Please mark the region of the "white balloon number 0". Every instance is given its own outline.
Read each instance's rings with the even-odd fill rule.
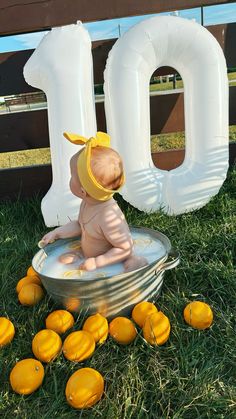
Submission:
[[[141,210],[151,212],[162,208],[167,214],[179,214],[199,208],[206,204],[213,195],[217,194],[226,176],[228,165],[228,83],[225,59],[221,48],[216,40],[205,28],[194,22],[180,18],[167,16],[148,19],[133,27],[118,40],[109,55],[105,73],[105,105],[108,130],[113,142],[113,146],[119,150],[124,160],[126,172],[126,184],[121,193],[126,200]],[[182,76],[184,83],[184,105],[186,144],[185,158],[182,165],[171,171],[158,170],[152,163],[150,148],[150,120],[149,83],[152,73],[161,66],[169,66],[175,68]]]
[[[206,204],[218,191],[225,179],[228,167],[228,85],[226,64],[221,48],[213,36],[204,28],[198,24],[178,17],[164,16],[148,19],[136,25],[123,35],[115,44],[109,54],[104,77],[105,107],[108,132],[111,136],[113,147],[118,150],[124,161],[126,176],[126,183],[121,193],[126,200],[139,209],[150,212],[162,209],[168,214],[179,214],[199,208]],[[93,82],[92,77],[91,45],[81,31],[86,32],[80,23],[80,31],[76,30],[77,25],[68,25],[72,34],[62,38],[64,28],[57,28],[46,36],[48,41],[43,40],[26,65],[25,78],[31,84],[47,91],[49,115],[49,131],[53,172],[60,167],[60,175],[56,176],[49,192],[44,199],[42,208],[45,222],[48,226],[63,224],[70,218],[74,218],[74,200],[69,191],[68,159],[76,151],[70,144],[66,145],[61,135],[63,131],[75,131],[87,136],[95,134],[96,130],[95,112],[92,91]],[[184,101],[186,148],[184,163],[174,170],[166,171],[156,168],[152,161],[150,147],[150,116],[149,83],[152,73],[160,66],[171,66],[181,74],[184,82]],[[46,71],[44,67],[44,84],[40,81],[32,79],[31,75],[41,60],[42,49]],[[62,43],[64,38],[63,47],[58,48]],[[54,33],[54,49],[52,39]],[[66,51],[60,56],[61,50]],[[65,146],[68,152],[65,156]],[[60,59],[59,63],[54,61]]]

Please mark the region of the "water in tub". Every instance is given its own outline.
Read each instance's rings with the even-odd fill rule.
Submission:
[[[60,279],[64,279],[68,278],[73,279],[81,279],[113,276],[124,272],[124,268],[122,263],[119,263],[101,268],[91,272],[79,270],[78,267],[84,260],[81,256],[81,247],[79,238],[73,239],[59,240],[52,244],[47,246],[45,249],[47,256],[40,265],[39,270],[42,274],[46,276]],[[132,232],[132,236],[134,244],[134,254],[138,256],[142,256],[146,258],[149,264],[164,256],[166,252],[163,244],[159,240],[154,238],[150,234],[142,232]],[[68,263],[62,263],[66,261]]]

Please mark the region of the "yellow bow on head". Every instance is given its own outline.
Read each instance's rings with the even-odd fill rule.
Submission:
[[[73,144],[89,146],[94,147],[99,146],[110,147],[110,136],[106,133],[101,132],[97,132],[96,136],[94,137],[87,138],[76,134],[64,132],[63,134],[65,138],[69,140]]]
[[[77,167],[79,179],[83,187],[88,194],[92,197],[97,200],[104,201],[111,199],[115,192],[118,192],[118,190],[113,190],[107,189],[100,185],[96,179],[93,174],[90,166],[91,156],[91,149],[98,146],[110,147],[110,137],[108,134],[101,132],[97,132],[96,137],[87,138],[79,135],[65,132],[63,134],[65,138],[69,140],[72,144],[85,145],[84,149],[80,152],[77,163]],[[124,182],[124,176],[123,174],[122,186]]]

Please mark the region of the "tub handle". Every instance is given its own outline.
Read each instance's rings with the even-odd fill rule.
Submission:
[[[169,270],[174,268],[178,265],[180,261],[180,257],[179,252],[172,248],[168,254],[167,262],[166,260],[156,271],[156,274],[160,273],[160,271],[164,270]]]

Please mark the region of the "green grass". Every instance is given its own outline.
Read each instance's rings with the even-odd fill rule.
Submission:
[[[167,82],[153,84],[150,84],[150,91],[157,91],[172,90],[173,88],[173,82],[171,81]],[[184,88],[183,87],[183,81],[181,80],[176,80],[176,89]]]
[[[185,132],[177,132],[173,133],[161,134],[156,135],[152,135],[151,140],[151,151],[154,152],[159,152],[167,150],[184,148],[185,146]],[[234,124],[233,126],[229,126],[229,141],[235,141],[236,139],[236,127]]]
[[[31,344],[33,336],[44,327],[44,321],[48,313],[57,306],[47,297],[35,307],[27,308],[19,305],[15,290],[16,283],[25,273],[37,248],[36,244],[46,229],[41,216],[39,196],[23,202],[0,204],[1,236],[0,258],[1,276],[0,288],[1,302],[0,315],[9,317],[16,326],[16,334],[12,343],[0,350],[0,418],[34,419],[38,418],[47,419],[55,417],[62,419],[90,418],[133,419],[165,418],[174,419],[193,419],[197,418],[232,419],[236,417],[236,376],[235,369],[236,361],[235,314],[236,286],[234,264],[236,242],[235,237],[236,214],[235,193],[236,169],[229,171],[227,180],[218,194],[203,209],[176,217],[169,217],[159,212],[148,215],[132,207],[119,198],[120,205],[130,224],[153,228],[161,231],[169,237],[174,247],[180,251],[181,263],[176,269],[166,272],[161,294],[156,300],[156,304],[170,319],[172,328],[169,341],[160,348],[150,347],[144,342],[140,333],[134,343],[128,346],[119,346],[109,338],[103,346],[97,348],[91,359],[79,364],[70,363],[61,356],[45,368],[46,372],[42,387],[30,396],[19,396],[10,389],[9,374],[16,361],[28,357],[32,357]],[[67,404],[64,395],[66,381],[73,372],[84,366],[90,366],[97,369],[105,378],[105,394],[101,401],[90,410],[76,411]],[[208,302],[214,311],[214,322],[211,329],[203,331],[197,331],[184,324],[182,313],[187,302],[197,299]],[[83,321],[82,317],[76,316],[75,329],[79,329]]]
[[[172,90],[173,88],[173,81],[162,81],[164,82],[150,84],[150,91],[159,91]],[[230,73],[228,73],[229,86],[235,86],[236,84],[235,79],[236,81],[236,73],[234,72]],[[179,89],[184,87],[184,84],[182,79],[178,80],[176,80],[176,89]]]

